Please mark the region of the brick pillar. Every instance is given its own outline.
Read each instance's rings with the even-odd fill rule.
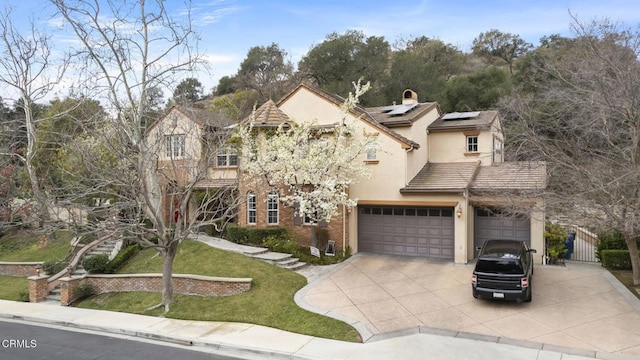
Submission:
[[[76,299],[74,292],[76,288],[84,282],[84,277],[66,277],[60,279],[60,301],[62,306],[68,306],[72,304]]]
[[[29,282],[29,298],[30,302],[40,302],[44,300],[48,294],[48,276],[39,275],[37,276],[33,276],[28,278]]]

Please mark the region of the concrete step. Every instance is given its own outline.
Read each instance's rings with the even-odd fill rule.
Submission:
[[[278,261],[276,264],[281,267],[284,267],[292,265],[300,261],[298,260],[300,259],[291,257],[281,261]]]
[[[308,263],[298,261],[298,262],[295,263],[290,265],[284,266],[282,266],[283,268],[294,271],[300,270],[306,268],[308,265]]]
[[[268,251],[268,252],[252,255],[248,255],[248,256],[273,264],[275,264],[279,262],[284,261],[292,257],[292,255],[291,254],[272,252]]]

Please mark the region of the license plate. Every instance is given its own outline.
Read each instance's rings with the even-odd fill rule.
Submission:
[[[504,293],[495,293],[494,291],[493,296],[493,298],[502,298],[500,299],[504,298]]]

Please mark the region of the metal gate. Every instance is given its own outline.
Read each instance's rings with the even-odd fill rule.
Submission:
[[[567,259],[571,260],[587,262],[600,262],[596,257],[596,251],[598,239],[597,235],[577,225],[566,225],[562,226],[567,230],[567,233],[572,232],[576,235],[571,241],[569,235],[565,244],[568,249],[572,246],[571,256]]]

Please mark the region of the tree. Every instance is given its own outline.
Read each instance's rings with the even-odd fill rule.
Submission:
[[[483,56],[500,58],[508,64],[510,73],[513,75],[513,67],[515,60],[525,54],[532,49],[533,45],[526,42],[517,35],[502,32],[493,28],[492,30],[482,33],[472,41],[472,50],[474,54]]]
[[[344,96],[352,89],[351,84],[354,79],[361,79],[372,83],[372,90],[363,96],[360,100],[365,106],[386,104],[384,97],[379,94],[383,89],[383,82],[390,60],[390,47],[384,37],[366,37],[362,31],[348,30],[344,34],[330,33],[323,42],[313,47],[302,59],[299,64],[299,71],[302,78],[309,78],[322,89],[328,92]]]
[[[293,73],[293,66],[290,61],[286,60],[287,56],[287,52],[281,49],[275,42],[270,45],[265,47],[261,46],[252,47],[248,52],[247,56],[240,65],[240,68],[235,77],[235,89],[253,90],[259,93],[258,100],[262,103],[270,99],[278,99],[286,93],[292,87]]]
[[[34,163],[36,156],[37,124],[36,103],[44,98],[63,75],[68,63],[64,61],[59,64],[52,64],[52,50],[50,46],[48,37],[38,32],[32,23],[28,34],[21,34],[13,23],[10,9],[0,14],[0,68],[0,83],[17,93],[18,98],[15,102],[15,107],[20,109],[24,117],[20,119],[26,131],[26,148],[24,152],[6,152],[4,156],[15,157],[19,158],[27,172],[31,188],[32,195],[36,204],[39,227],[45,231],[45,240],[51,240],[54,236],[52,229],[45,229],[45,225],[49,225],[51,219],[49,211],[50,201],[42,183],[42,179],[38,176]]]
[[[229,76],[224,76],[219,79],[218,85],[215,88],[214,95],[219,96],[230,94],[236,91],[236,76],[231,77]]]
[[[636,240],[640,233],[640,121],[640,62],[640,31],[604,20],[582,24],[575,19],[572,28],[576,35],[574,41],[557,43],[551,48],[545,46],[531,64],[535,71],[530,71],[526,87],[516,95],[505,101],[503,113],[510,137],[509,148],[521,158],[546,161],[549,174],[547,205],[549,210],[559,212],[578,223],[587,221],[596,232],[611,230],[623,233],[631,255],[634,285],[640,285],[640,262]]]
[[[204,63],[201,55],[195,52],[197,35],[192,28],[188,10],[173,17],[167,12],[164,1],[68,0],[51,0],[65,24],[75,36],[80,45],[76,50],[80,58],[78,63],[87,65],[79,71],[95,87],[86,89],[105,99],[106,110],[114,117],[103,122],[92,135],[78,140],[77,145],[66,147],[89,171],[91,176],[77,180],[78,198],[100,198],[109,200],[104,210],[110,216],[103,216],[97,224],[89,224],[102,239],[118,237],[137,241],[144,246],[156,249],[163,258],[163,284],[161,305],[167,312],[173,300],[172,276],[174,259],[180,243],[189,237],[199,224],[195,222],[199,211],[203,211],[207,204],[199,204],[190,218],[184,218],[197,182],[203,179],[215,156],[215,150],[198,142],[181,154],[181,159],[171,158],[160,166],[159,156],[166,153],[167,138],[163,136],[147,136],[149,131],[145,132],[146,116],[150,111],[149,94],[152,89],[170,87],[180,74],[189,73]],[[221,142],[226,138],[227,123],[218,127],[207,127]],[[163,207],[168,202],[181,221],[163,212]]]
[[[203,91],[203,87],[199,80],[192,78],[187,78],[180,82],[176,87],[173,93],[173,102],[177,104],[184,105],[198,101],[202,98]]]
[[[444,112],[461,111],[488,110],[496,107],[498,102],[501,98],[510,94],[511,90],[511,78],[505,69],[492,67],[467,75],[460,75],[447,82],[442,97],[441,106]]]
[[[288,206],[295,208],[295,215],[300,218],[308,218],[314,226],[323,221],[329,222],[337,214],[340,204],[350,207],[357,205],[357,200],[349,198],[348,189],[349,185],[359,178],[368,175],[362,161],[357,161],[362,155],[369,144],[375,141],[374,137],[354,137],[357,131],[352,120],[348,116],[349,110],[356,106],[361,95],[368,90],[370,84],[362,85],[358,83],[355,87],[355,93],[350,93],[342,108],[342,118],[330,129],[319,127],[313,122],[281,124],[275,131],[268,134],[268,140],[253,127],[253,121],[239,127],[238,134],[243,150],[243,168],[245,180],[259,184],[266,183],[269,187],[280,189],[279,200]],[[316,246],[316,227],[312,227],[312,246]]]
[[[436,101],[440,99],[442,91],[445,87],[447,80],[456,75],[461,73],[465,62],[465,57],[458,49],[437,39],[430,39],[425,36],[401,42],[398,46],[401,48],[393,52],[390,73],[384,87],[387,100],[386,104],[399,97],[406,88],[416,91],[422,101]]]

